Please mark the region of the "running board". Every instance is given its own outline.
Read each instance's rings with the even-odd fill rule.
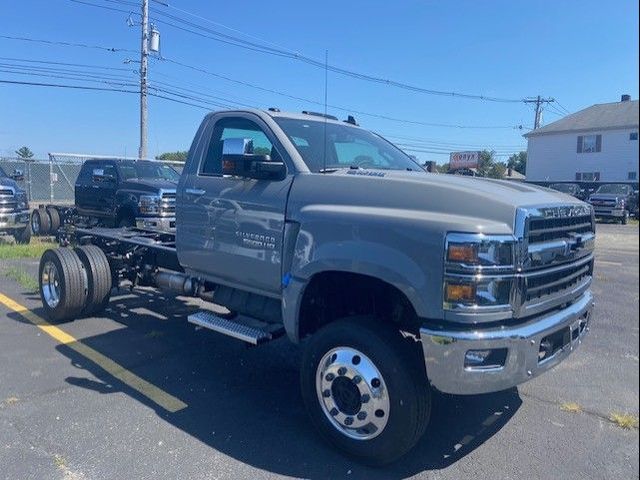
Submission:
[[[258,345],[266,342],[284,333],[284,330],[281,325],[273,325],[251,319],[255,323],[266,326],[263,328],[245,324],[218,316],[211,312],[201,311],[187,316],[188,322],[223,334],[243,341],[253,345]],[[266,327],[276,327],[276,330],[269,331]]]

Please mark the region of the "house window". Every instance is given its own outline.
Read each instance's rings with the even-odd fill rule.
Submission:
[[[584,136],[577,136],[577,153],[593,153],[601,151],[602,141],[602,135],[586,135]]]
[[[638,139],[638,132],[631,132],[629,135],[629,140],[632,141],[637,141]]]
[[[596,181],[594,182],[600,181],[600,172],[576,172],[576,176],[575,177],[576,181],[592,182]]]
[[[628,180],[633,180],[633,181],[637,180],[637,172],[633,171],[634,172],[628,172]]]

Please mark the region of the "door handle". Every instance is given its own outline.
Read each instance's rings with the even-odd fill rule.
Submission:
[[[201,189],[193,188],[187,188],[186,190],[185,188],[185,193],[192,195],[195,195],[200,196],[204,194],[205,194],[205,190]]]

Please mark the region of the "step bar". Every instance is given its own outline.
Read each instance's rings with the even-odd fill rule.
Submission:
[[[280,325],[278,331],[273,332],[262,328],[248,325],[221,317],[211,312],[201,311],[187,316],[188,322],[217,332],[235,338],[253,345],[259,345],[273,339],[279,333],[283,330]],[[258,322],[266,326],[271,326],[262,322]]]

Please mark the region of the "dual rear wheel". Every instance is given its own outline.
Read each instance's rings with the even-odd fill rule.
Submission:
[[[74,249],[66,248],[49,249],[45,251],[40,261],[39,272],[39,288],[44,310],[48,318],[55,322],[65,321],[80,317],[95,314],[104,309],[108,303],[112,286],[112,275],[108,260],[102,250],[92,244]]]

